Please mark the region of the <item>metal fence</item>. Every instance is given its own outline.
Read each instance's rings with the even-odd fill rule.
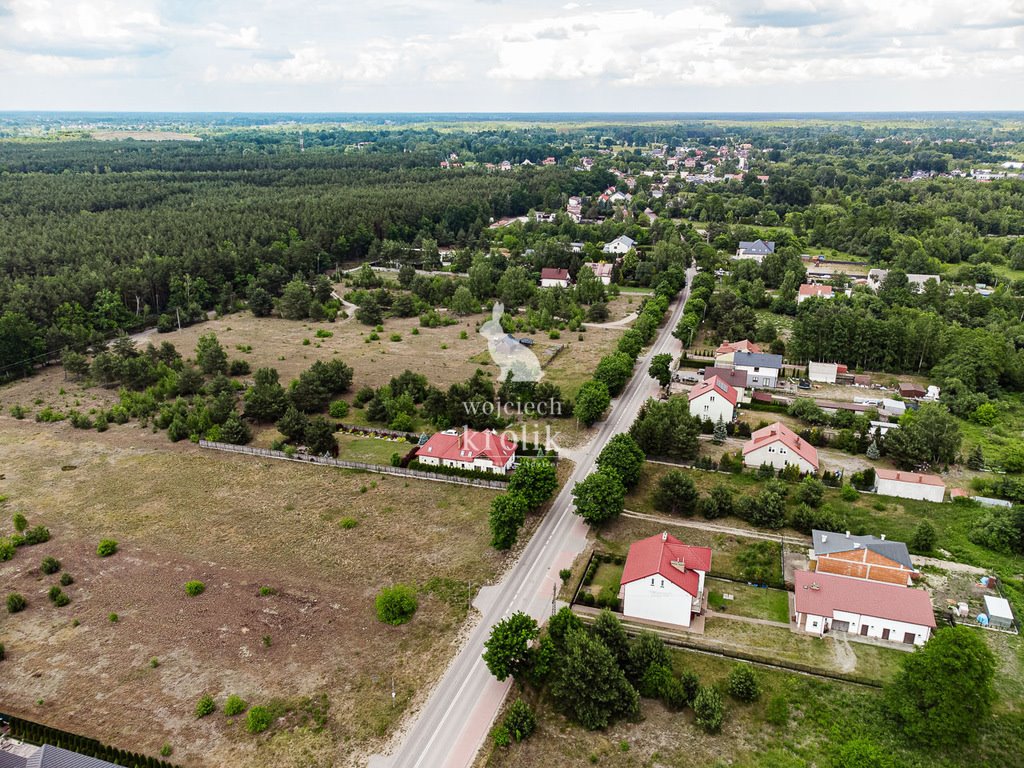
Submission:
[[[507,489],[507,482],[482,478],[465,477],[385,465],[340,460],[332,457],[297,453],[291,454],[281,451],[200,440],[198,445],[203,448],[241,454],[257,456],[265,458],[328,466],[344,469],[351,469],[439,482],[503,490]]]

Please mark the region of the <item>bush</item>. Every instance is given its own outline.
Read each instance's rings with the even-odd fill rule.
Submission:
[[[0,562],[11,560],[14,556],[16,552],[16,548],[13,542],[8,538],[0,538]]]
[[[112,623],[119,623],[119,615],[115,612],[111,612],[108,616],[108,620]]]
[[[49,529],[44,526],[40,525],[26,531],[24,535],[24,543],[32,545],[48,542],[51,536]]]
[[[535,715],[527,703],[521,699],[516,699],[510,707],[503,721],[503,726],[514,741],[520,742],[529,737],[536,727]]]
[[[43,558],[40,567],[40,569],[44,574],[49,575],[56,573],[61,570],[61,565],[58,559],[48,555],[47,557]]]
[[[169,757],[173,754],[173,749],[169,743],[165,743],[160,749],[159,753],[163,757]]]
[[[495,747],[500,748],[508,747],[511,743],[511,736],[508,730],[503,724],[494,729],[492,736],[493,743]]]
[[[27,607],[27,601],[20,593],[9,593],[6,599],[7,612],[12,614],[17,613],[23,610]]]
[[[118,550],[118,542],[110,539],[104,539],[99,542],[97,549],[97,555],[101,557],[107,557],[115,554]]]
[[[418,607],[415,590],[410,586],[399,584],[394,586],[385,588],[377,595],[375,603],[378,620],[391,625],[400,625],[410,621]]]
[[[358,525],[358,521],[352,517],[344,517],[339,520],[338,524],[340,528],[348,530],[354,528]]]
[[[236,695],[229,695],[224,706],[224,713],[228,716],[234,716],[243,713],[248,707],[247,703],[240,697]]]
[[[21,512],[17,512],[12,517],[12,522],[17,533],[22,533],[28,528],[28,522],[26,517]]]
[[[937,533],[929,521],[925,520],[917,524],[910,542],[910,549],[916,553],[921,554],[926,554],[934,550],[937,542]]]
[[[48,597],[51,602],[55,601],[56,597],[62,593],[60,586],[54,585],[50,587],[48,593]]]
[[[267,707],[261,706],[254,706],[249,711],[246,720],[246,728],[249,733],[254,734],[260,733],[268,729],[272,723],[274,718],[271,712]]]
[[[3,643],[0,643],[0,661],[4,660],[5,658],[5,647]]]
[[[74,581],[73,577],[68,573],[66,572],[61,575],[59,584],[62,586],[68,586],[73,585]]]
[[[195,706],[194,711],[196,718],[201,718],[213,713],[215,710],[215,703],[213,697],[207,694],[201,697]]]
[[[696,724],[709,733],[717,732],[721,726],[724,714],[724,709],[721,696],[715,688],[709,687],[701,687],[694,699],[693,706],[696,718]]]
[[[205,585],[202,581],[196,580],[190,580],[185,585],[185,591],[188,596],[193,597],[202,594],[205,590]]]
[[[64,607],[70,603],[71,601],[70,597],[65,593],[62,590],[54,599],[53,601],[56,607]]]
[[[329,407],[329,414],[332,418],[343,419],[348,415],[350,409],[349,402],[342,400],[336,400],[331,403]]]
[[[748,703],[755,701],[760,695],[760,687],[756,676],[752,668],[746,664],[737,664],[731,671],[728,678],[727,687],[729,695],[740,701]]]
[[[859,498],[859,493],[855,488],[848,484],[844,484],[840,491],[840,497],[843,501],[854,502]]]

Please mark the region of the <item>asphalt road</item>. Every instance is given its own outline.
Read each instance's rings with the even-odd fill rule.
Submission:
[[[569,567],[586,545],[588,526],[573,513],[572,488],[594,470],[597,456],[611,436],[628,430],[644,401],[658,395],[659,385],[646,374],[652,355],[668,352],[678,356],[680,344],[671,334],[683,312],[695,270],[687,271],[687,286],[671,308],[671,314],[647,354],[638,361],[634,375],[589,444],[577,452],[577,466],[520,557],[499,584],[482,589],[474,604],[483,616],[408,729],[404,741],[392,756],[371,758],[370,768],[465,768],[472,764],[512,682],[500,683],[490,674],[481,656],[493,625],[517,611],[524,611],[543,624],[553,611],[555,594],[560,584],[559,570]]]

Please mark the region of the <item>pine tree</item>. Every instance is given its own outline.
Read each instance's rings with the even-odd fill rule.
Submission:
[[[878,460],[880,457],[880,451],[878,447],[877,442],[873,440],[868,447],[866,451],[866,457],[871,460]]]
[[[968,467],[973,470],[980,471],[985,468],[985,461],[982,448],[980,444],[976,444],[971,451],[966,462]]]
[[[727,437],[727,428],[720,415],[715,425],[713,432],[713,444],[720,445],[724,443]]]

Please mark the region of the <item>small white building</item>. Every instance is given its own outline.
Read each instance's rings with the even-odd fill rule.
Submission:
[[[781,421],[754,431],[743,449],[744,461],[745,466],[757,468],[764,464],[770,465],[776,469],[782,469],[789,465],[796,465],[802,473],[817,473],[819,464],[816,448],[801,438]]]
[[[941,284],[941,277],[936,274],[927,274],[909,273],[906,275],[908,282],[908,287],[913,292],[918,292],[922,291],[929,280],[933,280],[937,284]],[[869,270],[867,278],[867,284],[873,291],[877,292],[882,286],[890,270],[876,268]]]
[[[552,288],[556,287],[563,288],[568,288],[570,284],[569,270],[560,268],[550,268],[544,267],[541,271],[540,287],[545,288]]]
[[[945,485],[940,476],[879,468],[876,472],[876,493],[895,497],[936,502],[942,502],[945,495]]]
[[[733,365],[735,369],[745,371],[747,375],[748,386],[752,388],[775,388],[783,365],[782,355],[778,355],[738,351],[733,354]]]
[[[703,420],[710,420],[716,424],[720,418],[725,424],[733,421],[738,395],[736,390],[723,380],[718,377],[714,376],[693,387],[688,394],[690,414]]]
[[[834,363],[830,363],[810,362],[808,366],[808,378],[812,381],[832,384],[836,383],[839,366]]]
[[[633,543],[630,547],[621,579],[620,596],[623,602],[623,613],[625,617],[689,627],[694,616],[702,612],[706,603],[705,584],[706,575],[710,571],[712,552],[708,547],[688,546],[666,532]]]
[[[624,235],[622,235],[604,245],[602,251],[607,254],[613,254],[624,255],[634,248],[636,243],[633,239]]]
[[[794,574],[794,604],[797,627],[808,633],[820,636],[837,632],[910,645],[923,645],[930,637],[936,625],[930,596],[924,590],[880,582],[822,573],[796,570]]]
[[[1013,621],[1013,615],[1011,607],[1008,601],[1004,598],[991,595],[984,595],[985,610],[989,620],[988,626],[1007,630],[1012,629]]]

